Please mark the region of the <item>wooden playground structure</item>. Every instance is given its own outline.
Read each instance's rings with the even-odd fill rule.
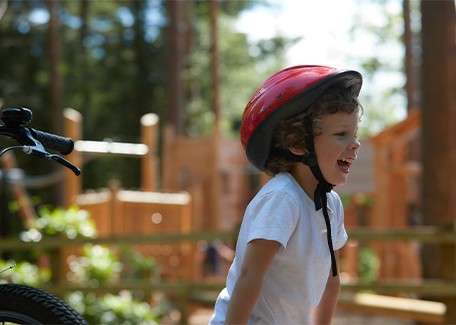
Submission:
[[[67,159],[80,166],[84,165],[84,155],[121,155],[141,158],[141,191],[128,191],[121,188],[119,182],[113,181],[107,188],[82,193],[81,180],[67,173],[65,179],[65,205],[75,204],[89,212],[96,224],[99,235],[104,237],[120,235],[153,234],[168,232],[175,232],[184,234],[198,231],[223,229],[230,230],[239,222],[243,207],[245,191],[242,169],[247,163],[244,157],[239,154],[241,148],[237,141],[224,140],[222,159],[218,160],[216,155],[218,142],[216,137],[193,139],[175,135],[171,128],[165,131],[162,177],[159,177],[159,166],[157,154],[158,140],[158,118],[152,114],[145,115],[141,120],[142,143],[112,143],[81,140],[81,116],[76,110],[68,109],[64,113],[66,135],[75,139],[75,150]],[[185,243],[177,245],[144,245],[138,248],[144,253],[157,259],[165,277],[176,279],[198,279],[201,275],[197,245]],[[216,161],[223,161],[221,168]]]
[[[402,229],[419,224],[418,209],[421,205],[420,198],[420,175],[421,171],[419,137],[420,115],[419,111],[412,111],[406,119],[384,130],[373,137],[375,160],[375,178],[376,184],[375,203],[373,207],[370,227],[384,229]],[[400,278],[417,279],[421,278],[420,261],[418,249],[415,243],[383,243],[382,245],[376,244],[375,249],[381,261],[380,276],[384,278]]]
[[[165,131],[161,169],[157,155],[158,139],[158,118],[152,114],[145,115],[141,120],[141,143],[125,143],[88,141],[82,140],[81,129],[82,118],[78,112],[67,108],[65,112],[65,135],[75,139],[75,151],[67,158],[77,165],[83,166],[85,155],[120,155],[141,158],[141,191],[124,190],[118,181],[113,181],[104,189],[82,191],[80,180],[67,172],[65,179],[65,202],[67,206],[74,204],[89,212],[96,224],[99,237],[109,242],[116,242],[115,238],[127,238],[145,255],[154,257],[160,265],[163,278],[170,281],[202,281],[202,256],[197,240],[146,244],[142,238],[173,234],[190,237],[196,233],[220,231],[232,231],[240,221],[245,205],[255,190],[251,177],[257,177],[258,184],[267,180],[264,176],[252,174],[238,142],[214,137],[196,139],[175,135],[171,128]],[[418,188],[420,173],[417,147],[420,117],[419,113],[413,113],[405,120],[385,130],[370,140],[374,147],[375,193],[367,193],[373,196],[375,204],[369,209],[367,221],[359,222],[357,200],[352,200],[345,208],[347,228],[352,239],[342,251],[342,271],[352,280],[357,278],[358,252],[358,242],[369,242],[381,262],[378,281],[387,280],[410,280],[421,281],[420,265],[417,244],[403,241],[371,241],[372,236],[366,235],[361,228],[370,227],[376,239],[382,238],[376,232],[404,234],[390,239],[402,238],[408,240],[412,237],[407,232],[412,224],[409,212],[411,206],[419,206]],[[342,296],[339,306],[345,310],[427,321],[433,323],[444,323],[445,304],[400,297],[355,295]],[[355,285],[348,283],[342,286],[355,291],[364,288],[381,292],[396,293],[380,285]],[[404,285],[402,290],[419,293],[418,287]],[[428,290],[445,291],[430,286]]]
[[[419,225],[420,189],[420,176],[421,172],[419,147],[420,115],[419,111],[414,111],[404,120],[386,129],[369,139],[372,149],[373,173],[372,177],[375,184],[373,192],[355,194],[345,208],[345,221],[347,229],[354,229],[359,226],[386,230],[399,230]],[[421,272],[418,243],[411,242],[371,243],[370,246],[375,252],[380,262],[379,279],[421,279]],[[356,278],[357,248],[357,242],[351,241],[344,250],[344,252],[348,260],[345,265],[349,275]],[[368,207],[359,202],[359,196],[372,199],[373,204]]]

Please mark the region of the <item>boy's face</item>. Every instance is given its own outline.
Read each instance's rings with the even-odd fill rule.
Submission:
[[[317,134],[314,139],[315,145],[315,149],[319,165],[323,175],[327,182],[336,185],[345,184],[352,162],[356,159],[360,144],[357,138],[358,123],[359,117],[357,112],[349,113],[339,112],[334,114],[324,115],[317,123]]]

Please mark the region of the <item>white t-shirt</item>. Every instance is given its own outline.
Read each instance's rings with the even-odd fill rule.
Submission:
[[[254,239],[276,240],[282,245],[265,274],[260,294],[250,316],[248,324],[273,324],[282,325],[309,324],[311,309],[319,303],[331,269],[331,259],[327,241],[326,228],[322,210],[316,211],[314,203],[289,173],[279,173],[266,183],[249,204],[245,212],[237,243],[235,257],[227,277],[226,288],[221,291],[216,302],[213,316],[208,324],[215,325],[224,324],[230,299],[240,272],[247,244]],[[343,208],[338,194],[333,191],[328,194],[328,206],[334,250],[338,250],[344,245],[348,238],[343,221]]]

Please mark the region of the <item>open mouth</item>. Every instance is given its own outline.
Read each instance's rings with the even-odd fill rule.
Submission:
[[[349,159],[341,159],[336,161],[339,167],[342,172],[348,174],[350,170],[350,165],[351,167],[352,161]]]

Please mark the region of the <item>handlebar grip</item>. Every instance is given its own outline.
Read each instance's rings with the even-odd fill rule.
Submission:
[[[34,138],[40,142],[45,148],[56,151],[64,155],[66,155],[72,152],[74,148],[74,143],[72,139],[45,132],[30,128],[30,130]]]

